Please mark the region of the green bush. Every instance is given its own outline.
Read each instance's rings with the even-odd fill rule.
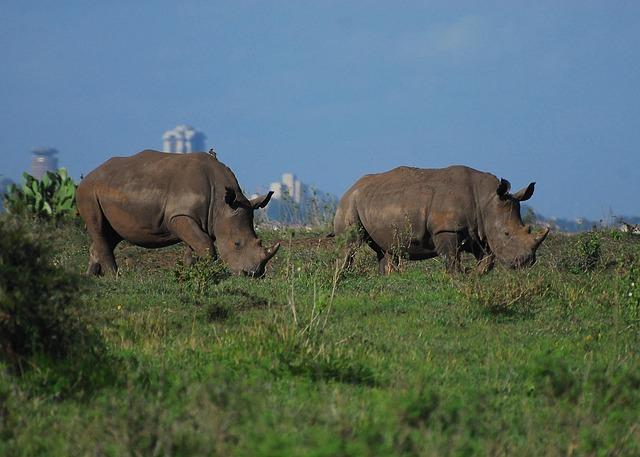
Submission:
[[[0,357],[20,373],[27,367],[34,365],[36,360],[49,359],[60,360],[80,354],[95,354],[100,348],[100,341],[96,334],[89,330],[82,316],[79,297],[80,278],[53,265],[50,246],[27,228],[24,223],[13,219],[1,218],[0,223]]]
[[[212,287],[218,284],[229,277],[231,273],[227,266],[219,259],[213,259],[209,257],[198,258],[193,265],[189,265],[179,262],[174,272],[174,278],[186,291],[193,293],[201,297]]]
[[[621,282],[622,288],[622,302],[626,303],[626,307],[631,317],[636,323],[640,323],[640,263],[633,262],[628,269],[628,271],[624,275]]]
[[[603,237],[598,231],[591,231],[578,234],[569,248],[566,257],[562,260],[562,265],[567,270],[573,273],[578,274],[594,271],[600,263],[601,257]]]
[[[23,173],[23,182],[21,186],[13,184],[9,186],[4,197],[4,205],[8,213],[24,216],[34,216],[44,219],[59,219],[63,217],[73,215],[75,211],[76,185],[68,175],[66,169],[62,168],[55,172],[47,171],[40,181],[27,173]]]
[[[272,368],[276,372],[284,371],[296,376],[305,377],[315,382],[320,381],[335,381],[348,384],[373,386],[383,384],[382,380],[371,366],[365,354],[353,350],[349,345],[330,342],[325,341],[323,335],[324,329],[322,313],[310,317],[308,321],[303,322],[304,318],[300,313],[300,321],[281,320],[270,323],[265,326],[265,350],[274,355],[277,362]]]
[[[271,348],[279,363],[279,369],[283,369],[296,376],[305,377],[315,382],[322,381],[335,381],[348,384],[371,386],[380,385],[382,381],[368,363],[358,357],[358,355],[338,345],[324,345],[313,339],[307,339],[295,335],[287,340],[282,339]]]

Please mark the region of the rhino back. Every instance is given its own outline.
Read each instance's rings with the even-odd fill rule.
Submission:
[[[366,231],[381,247],[386,248],[397,242],[398,232],[410,231],[414,242],[428,242],[429,236],[442,231],[458,231],[464,229],[475,230],[477,223],[478,193],[487,174],[462,166],[454,166],[442,169],[424,169],[408,167],[399,167],[384,173],[364,176],[349,190],[354,194],[359,218]]]
[[[122,237],[135,243],[148,244],[150,239],[167,236],[167,222],[176,215],[187,215],[198,221],[204,230],[208,230],[215,212],[215,200],[223,201],[221,197],[216,199],[216,194],[224,193],[225,187],[230,187],[239,192],[239,186],[233,173],[224,165],[206,153],[178,154],[171,154],[154,151],[144,151],[130,157],[116,157],[109,160],[88,175],[79,186],[79,197],[94,199],[112,226]]]

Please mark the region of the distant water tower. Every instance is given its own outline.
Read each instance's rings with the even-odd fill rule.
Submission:
[[[166,131],[163,135],[163,152],[180,153],[202,152],[205,151],[205,142],[206,138],[205,134],[196,130],[192,127],[187,125],[178,125],[172,130]]]
[[[40,147],[32,150],[31,153],[33,154],[31,162],[31,169],[30,174],[36,178],[41,179],[47,171],[56,171],[58,168],[58,160],[55,156],[58,152],[55,148]]]

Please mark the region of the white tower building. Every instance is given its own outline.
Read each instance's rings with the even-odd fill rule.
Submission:
[[[281,198],[282,192],[285,188],[287,190],[288,194],[293,201],[298,204],[302,202],[305,198],[305,193],[306,188],[298,178],[292,173],[285,173],[282,175],[282,179],[281,183],[271,183],[271,190],[274,190],[273,187],[279,185],[280,192],[274,192],[274,198]]]
[[[31,167],[30,174],[37,179],[41,179],[47,171],[56,171],[58,167],[58,160],[55,156],[58,152],[55,148],[40,147],[32,150],[31,152],[33,155],[31,162]]]
[[[163,152],[180,153],[202,152],[205,151],[205,142],[206,138],[205,134],[196,130],[192,127],[187,125],[178,125],[172,130],[166,131],[163,135]]]
[[[326,208],[333,208],[334,210],[338,200],[330,194],[313,189],[308,185],[303,183],[292,173],[284,173],[279,182],[272,182],[269,186],[269,190],[273,192],[271,202],[264,210],[269,219],[279,221],[286,224],[317,223],[329,210]]]

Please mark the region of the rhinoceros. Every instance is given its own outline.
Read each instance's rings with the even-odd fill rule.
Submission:
[[[273,192],[249,200],[243,195],[234,173],[214,156],[206,153],[175,154],[146,150],[130,157],[113,157],[86,176],[79,185],[77,191],[77,207],[92,240],[87,274],[116,273],[117,269],[113,250],[122,239],[149,249],[163,247],[184,241],[197,256],[220,256],[234,272],[258,277],[264,273],[266,264],[277,252],[279,243],[265,250],[253,229],[253,210],[266,207]]]
[[[346,234],[349,242],[344,265],[350,264],[357,246],[365,242],[377,253],[380,274],[386,274],[395,269],[400,255],[415,261],[442,256],[449,271],[461,271],[461,252],[470,252],[478,260],[478,269],[485,271],[493,267],[495,258],[512,268],[531,266],[535,261],[535,252],[549,232],[548,228],[537,234],[532,234],[532,228],[524,225],[520,215],[520,202],[528,200],[534,192],[535,182],[513,194],[509,192],[511,185],[506,179],[497,179],[494,175],[463,166],[452,166],[441,169],[424,169],[402,166],[384,173],[367,175],[359,179],[344,195],[340,201],[334,220],[334,235]]]

